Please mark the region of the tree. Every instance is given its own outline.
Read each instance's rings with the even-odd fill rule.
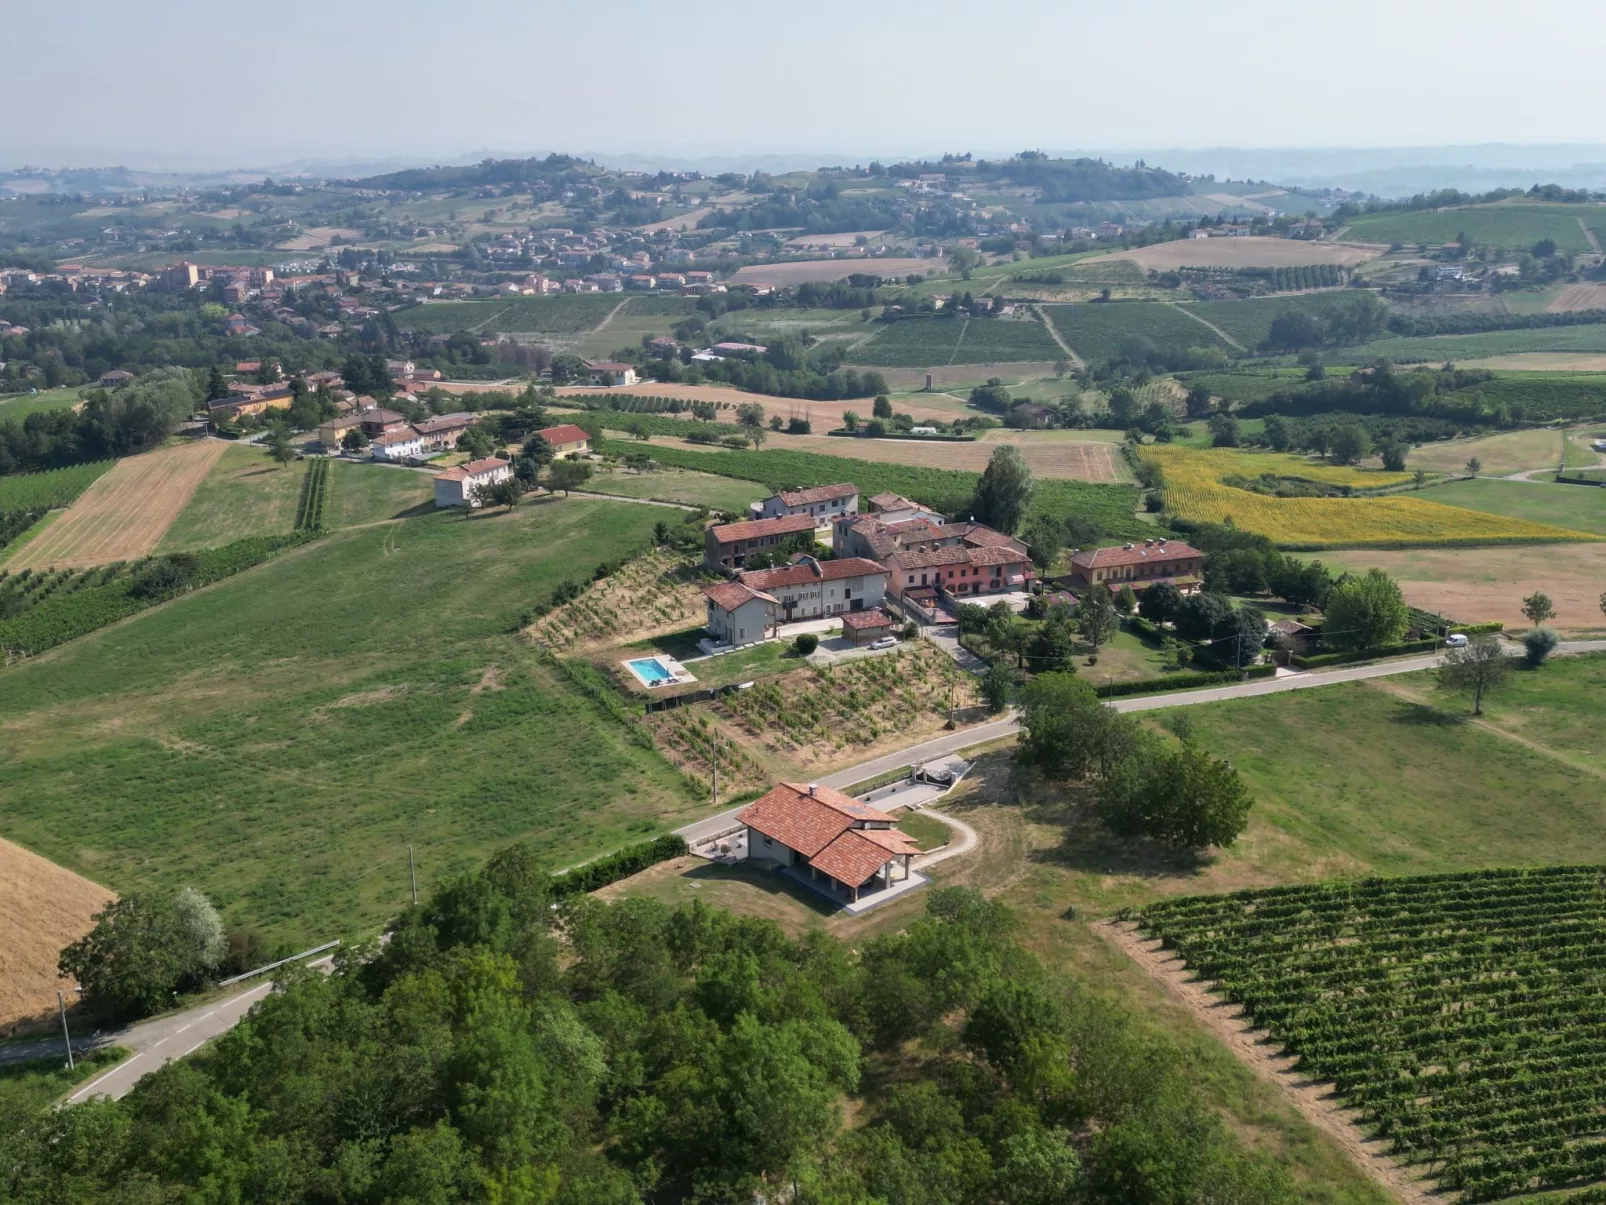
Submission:
[[[1413,489],[1420,490],[1428,478],[1425,470],[1419,467],[1412,472]]]
[[[342,436],[341,445],[346,451],[351,452],[359,451],[369,446],[370,441],[368,436],[359,428],[352,428]]]
[[[1382,460],[1383,468],[1387,471],[1396,473],[1405,471],[1406,465],[1407,447],[1398,441],[1390,441],[1380,446],[1379,450]]]
[[[1124,759],[1099,789],[1098,816],[1117,835],[1143,837],[1182,849],[1232,845],[1245,826],[1253,800],[1234,768],[1189,741],[1172,751],[1165,751],[1151,736],[1137,755]]]
[[[989,610],[985,634],[988,643],[996,653],[1015,653],[1017,668],[1023,667],[1026,643],[1026,633],[1006,603],[1000,602]]]
[[[1364,428],[1358,424],[1351,423],[1338,426],[1332,431],[1329,441],[1329,456],[1336,464],[1353,464],[1364,458],[1369,450],[1370,440]]]
[[[842,415],[843,429],[851,433],[857,432],[861,421],[860,415],[855,412],[847,409]]]
[[[1047,573],[1057,561],[1063,548],[1063,529],[1045,516],[1040,514],[1032,517],[1026,524],[1021,537],[1027,544],[1032,562],[1041,573]]]
[[[1255,663],[1260,657],[1268,628],[1264,615],[1253,607],[1246,606],[1238,609],[1230,621],[1218,628],[1214,636],[1218,654],[1240,669]]]
[[[1470,476],[1475,477],[1481,472],[1481,461],[1476,457],[1472,457],[1466,463],[1465,467],[1466,471]]]
[[[1114,600],[1115,609],[1123,616],[1130,616],[1136,608],[1137,602],[1136,596],[1129,582],[1128,583],[1123,585]]]
[[[591,467],[587,462],[571,460],[561,460],[553,463],[548,470],[548,489],[554,492],[561,490],[567,496],[570,490],[578,488],[587,482],[591,475]]]
[[[298,454],[291,444],[287,432],[282,428],[275,428],[268,442],[268,455],[282,468],[294,460]]]
[[[465,429],[460,436],[456,446],[458,451],[465,453],[474,461],[491,456],[497,449],[497,444],[491,433],[477,423]]]
[[[1027,511],[1033,492],[1032,473],[1018,449],[1014,445],[1004,444],[995,449],[977,485],[971,508],[976,520],[1011,536],[1019,529]]]
[[[515,477],[509,477],[493,484],[481,492],[480,501],[486,505],[500,505],[510,511],[519,505],[524,495],[524,485]]]
[[[1108,590],[1096,584],[1083,596],[1077,613],[1078,629],[1083,638],[1090,644],[1095,652],[1114,635],[1119,621],[1117,610]]]
[[[1175,623],[1178,634],[1190,642],[1199,643],[1213,640],[1217,631],[1233,620],[1234,609],[1230,599],[1217,592],[1205,591],[1184,598],[1176,612]]]
[[[1480,715],[1483,696],[1488,691],[1496,690],[1505,680],[1510,671],[1510,660],[1497,637],[1490,634],[1475,635],[1466,646],[1448,649],[1438,672],[1438,687],[1443,690],[1461,694],[1472,693],[1474,700],[1474,716]]]
[[[1075,649],[1075,634],[1069,608],[1065,606],[1054,607],[1026,642],[1026,660],[1033,673],[1060,672],[1072,668]]]
[[[889,421],[893,418],[893,408],[889,398],[885,394],[875,396],[872,405],[872,417]]]
[[[1017,761],[1053,780],[1078,779],[1113,770],[1131,748],[1135,732],[1141,731],[1132,719],[1103,705],[1094,687],[1066,672],[1039,674],[1024,687],[1020,700],[1022,732]]]
[[[1281,452],[1286,451],[1292,446],[1292,437],[1287,421],[1281,415],[1270,415],[1265,419],[1263,427],[1263,437],[1267,445],[1275,451]]]
[[[1202,418],[1209,414],[1211,407],[1211,395],[1208,387],[1201,384],[1196,384],[1189,389],[1186,398],[1186,415],[1188,419],[1193,420]]]
[[[1267,343],[1272,349],[1294,351],[1311,347],[1318,347],[1324,342],[1325,333],[1321,324],[1313,315],[1299,311],[1286,311],[1273,319],[1268,332]]]
[[[1559,637],[1552,629],[1536,627],[1523,634],[1522,639],[1525,651],[1525,661],[1529,668],[1540,668],[1559,644]]]
[[[951,269],[958,272],[963,279],[968,281],[971,277],[972,272],[979,262],[981,258],[978,252],[972,248],[956,244],[947,249],[947,258]]]
[[[990,713],[997,714],[1003,711],[1008,705],[1014,686],[1014,675],[1001,659],[993,658],[981,678],[980,691]]]
[[[229,391],[221,368],[217,365],[213,365],[207,374],[206,391],[206,401],[219,400],[228,397]]]
[[[1064,520],[1063,525],[1069,547],[1078,549],[1088,547],[1095,544],[1105,536],[1105,528],[1096,520],[1085,516],[1071,515]]]
[[[1181,593],[1176,586],[1168,582],[1155,582],[1147,587],[1139,597],[1138,607],[1141,617],[1153,623],[1160,624],[1173,620],[1179,612],[1183,599]]]
[[[113,901],[94,917],[96,924],[86,936],[62,950],[58,967],[63,976],[77,979],[87,1001],[124,1016],[144,1016],[169,1004],[176,990],[198,985],[223,957],[224,941],[221,922],[209,902],[191,888],[172,896],[140,892]]]
[[[1373,568],[1364,575],[1346,577],[1335,586],[1324,608],[1323,643],[1338,649],[1361,649],[1382,647],[1397,642],[1409,625],[1409,609],[1396,582],[1380,569]]]
[[[1550,597],[1541,592],[1537,592],[1523,599],[1522,612],[1536,628],[1546,621],[1555,617],[1556,612]]]
[[[1240,432],[1238,420],[1230,414],[1219,412],[1210,417],[1207,424],[1214,447],[1238,447],[1240,443]]]

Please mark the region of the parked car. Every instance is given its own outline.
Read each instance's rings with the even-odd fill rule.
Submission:
[[[886,636],[876,640],[867,647],[872,650],[880,650],[895,647],[899,642],[897,638],[893,636]]]
[[[1467,635],[1456,633],[1447,636],[1445,642],[1447,647],[1457,648],[1467,646],[1469,642]]]

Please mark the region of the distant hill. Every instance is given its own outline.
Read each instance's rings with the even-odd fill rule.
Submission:
[[[1141,160],[1125,168],[1094,158],[1056,159],[1030,154],[1002,161],[947,161],[899,164],[888,170],[891,175],[909,178],[928,173],[942,173],[959,180],[1027,186],[1040,189],[1043,203],[1062,203],[1137,200],[1186,194],[1191,187],[1185,178],[1167,170],[1149,167]]]
[[[409,169],[370,177],[353,182],[361,187],[389,190],[420,191],[514,184],[527,184],[569,178],[585,178],[596,171],[596,165],[573,156],[554,153],[543,158],[497,160],[490,159],[468,166],[443,166]]]

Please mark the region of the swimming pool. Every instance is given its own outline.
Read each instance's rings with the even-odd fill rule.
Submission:
[[[645,687],[652,688],[667,685],[694,682],[695,678],[673,659],[663,655],[626,661],[622,663]]]

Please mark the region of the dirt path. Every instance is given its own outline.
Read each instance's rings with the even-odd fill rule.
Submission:
[[[113,468],[90,485],[57,520],[8,562],[9,569],[81,568],[137,559],[151,553],[229,445],[226,441],[207,439],[121,459]]]
[[[1386,1142],[1366,1138],[1355,1123],[1355,1113],[1340,1106],[1329,1084],[1311,1081],[1293,1069],[1294,1059],[1277,1051],[1244,1017],[1241,1008],[1215,998],[1201,982],[1190,978],[1184,962],[1164,949],[1158,940],[1145,939],[1135,926],[1111,921],[1092,925],[1094,932],[1124,952],[1165,987],[1200,1023],[1212,1031],[1259,1077],[1283,1090],[1303,1116],[1340,1146],[1357,1166],[1393,1197],[1410,1205],[1430,1205],[1440,1199],[1427,1184],[1387,1154]]]
[[[590,333],[595,334],[602,332],[609,327],[616,316],[629,304],[630,298],[626,298],[620,302],[610,311]]]
[[[1584,223],[1582,217],[1574,218],[1578,223],[1588,242],[1593,252],[1597,254],[1602,254],[1602,245],[1593,230]]]
[[[1219,327],[1205,319],[1186,306],[1177,305],[1173,303],[1173,307],[1190,318],[1209,329],[1231,346],[1241,352],[1247,352],[1247,348]]]
[[[494,313],[479,323],[473,325],[468,328],[469,333],[479,333],[487,328],[494,322],[508,312],[512,307],[508,306]]]
[[[964,338],[971,320],[967,317],[964,321],[959,335],[950,356],[947,366],[952,366],[959,350],[963,343]]]
[[[919,814],[933,817],[953,829],[958,839],[940,849],[914,859],[911,864],[911,869],[922,870],[946,860],[970,852],[979,842],[978,834],[970,825],[948,814],[928,807],[920,810]]]
[[[1038,316],[1047,331],[1065,354],[1069,362],[1077,369],[1084,369],[1086,366],[1084,361],[1062,336],[1043,307],[1034,305],[1032,309]]]

